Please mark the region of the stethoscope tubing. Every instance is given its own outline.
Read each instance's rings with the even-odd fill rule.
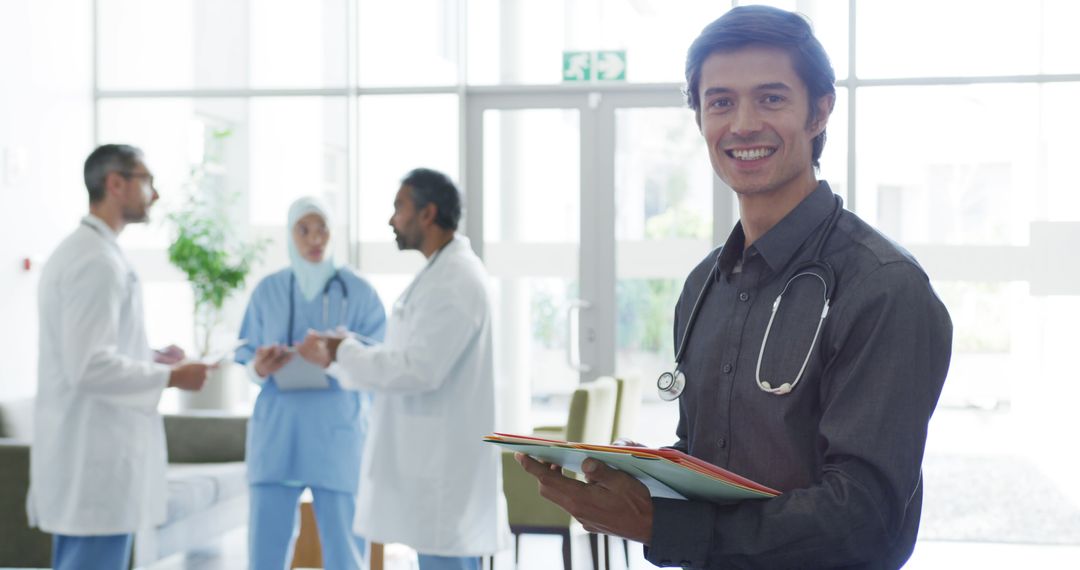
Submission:
[[[329,320],[329,292],[333,284],[337,283],[342,293],[342,300],[340,308],[339,318],[343,320],[345,319],[348,303],[348,289],[339,271],[335,271],[325,285],[322,293],[323,303],[323,323],[325,327]],[[293,329],[295,322],[295,275],[290,272],[289,305],[289,313],[287,333],[286,332],[287,341],[286,346],[292,346],[293,342]]]
[[[772,304],[770,317],[765,330],[757,359],[755,373],[755,382],[762,391],[776,395],[788,394],[801,380],[817,342],[830,306],[832,290],[835,286],[835,274],[823,257],[824,246],[833,232],[843,210],[842,200],[834,195],[835,207],[816,246],[811,261],[798,266]],[[794,280],[805,276],[813,276],[820,280],[823,286],[823,294],[824,304],[809,348],[798,373],[793,381],[774,386],[770,382],[761,380],[760,374],[764,351],[783,295]],[[680,397],[685,387],[685,376],[681,368],[688,340],[700,311],[702,301],[710,290],[714,281],[718,278],[719,264],[717,259],[710,270],[692,308],[675,356],[675,367],[673,371],[662,373],[657,380],[657,388],[661,399],[672,401]],[[812,268],[818,268],[824,275],[808,270]]]

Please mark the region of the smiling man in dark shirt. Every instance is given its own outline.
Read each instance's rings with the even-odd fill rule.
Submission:
[[[586,462],[587,484],[562,476],[558,470],[519,454],[520,463],[539,480],[542,494],[570,512],[589,529],[642,541],[653,564],[702,568],[900,568],[909,557],[915,542],[921,510],[921,465],[929,421],[941,391],[950,360],[952,329],[948,314],[915,258],[851,213],[815,173],[835,98],[834,73],[822,48],[803,17],[770,7],[737,7],[707,27],[688,50],[687,96],[708,147],[714,172],[739,196],[740,219],[725,243],[690,273],[675,312],[675,344],[686,387],[681,395],[676,448],[782,491],[780,497],[727,504],[649,498],[646,488],[631,477],[593,461]]]

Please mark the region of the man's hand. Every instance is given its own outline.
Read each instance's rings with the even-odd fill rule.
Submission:
[[[297,346],[297,352],[306,360],[320,367],[326,369],[336,358],[338,348],[344,337],[328,336],[321,335],[313,331],[309,331],[303,342]]]
[[[185,357],[185,352],[179,347],[175,345],[170,345],[164,348],[154,350],[153,358],[156,363],[168,365],[173,365],[182,361]]]
[[[208,371],[215,368],[200,362],[188,362],[174,366],[170,374],[168,386],[178,388],[182,390],[195,391],[201,390],[207,378]]]
[[[515,458],[527,472],[538,479],[540,495],[562,508],[579,521],[587,531],[624,537],[645,544],[650,544],[653,512],[652,503],[647,487],[635,478],[593,459],[587,459],[582,463],[587,483],[563,476],[560,466],[537,461],[521,453],[515,453]]]
[[[255,355],[254,368],[260,378],[265,378],[281,369],[286,364],[290,361],[293,356],[283,345],[276,344],[258,348]]]

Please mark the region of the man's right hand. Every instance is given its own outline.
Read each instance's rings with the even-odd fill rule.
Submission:
[[[168,387],[174,387],[182,390],[195,391],[201,390],[207,379],[208,372],[212,367],[206,364],[199,362],[187,362],[173,366],[169,379]]]
[[[291,360],[293,354],[287,351],[286,347],[276,344],[258,348],[255,355],[254,368],[260,378],[265,378],[281,369],[286,364]]]

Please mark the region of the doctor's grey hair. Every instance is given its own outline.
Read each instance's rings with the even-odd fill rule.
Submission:
[[[456,230],[462,214],[462,200],[460,192],[450,178],[441,172],[425,168],[418,168],[409,172],[402,180],[402,185],[410,187],[415,209],[420,210],[432,202],[436,207],[436,214],[435,223],[442,228],[450,230]]]
[[[90,203],[98,203],[105,197],[105,180],[110,172],[129,173],[135,168],[138,163],[143,161],[143,152],[135,146],[121,144],[108,144],[97,147],[87,158],[84,165],[84,181],[89,193]]]

